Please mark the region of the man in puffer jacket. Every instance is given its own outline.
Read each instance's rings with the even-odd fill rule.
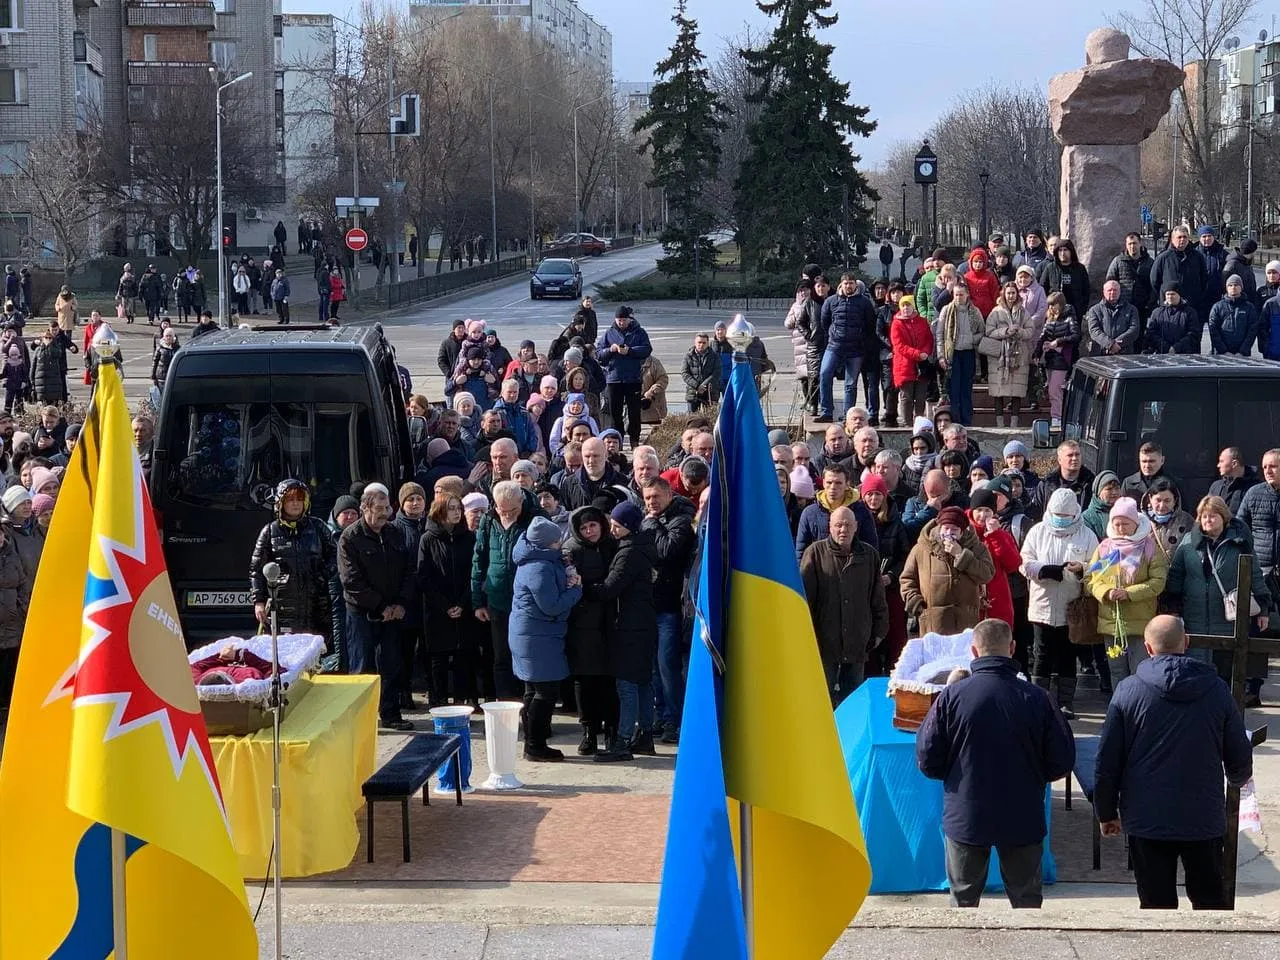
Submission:
[[[1143,344],[1144,353],[1158,355],[1173,354],[1199,354],[1202,337],[1202,325],[1193,308],[1182,299],[1180,288],[1176,282],[1168,281],[1162,293],[1163,303],[1151,315],[1147,323]]]
[[[1258,334],[1259,320],[1257,307],[1244,297],[1242,280],[1233,274],[1228,280],[1226,296],[1212,307],[1208,319],[1212,354],[1236,354],[1249,357]]]
[[[1120,285],[1123,298],[1137,309],[1142,320],[1146,320],[1155,305],[1151,282],[1151,267],[1154,261],[1141,244],[1141,236],[1134,231],[1125,237],[1125,250],[1111,261],[1104,278],[1105,281],[1116,280]]]
[[[874,305],[861,285],[852,274],[847,273],[842,276],[837,294],[824,302],[820,321],[827,334],[827,346],[823,356],[820,371],[819,403],[820,411],[814,422],[834,422],[833,382],[837,369],[843,369],[845,376],[845,409],[856,405],[856,390],[862,363],[868,349],[876,350]]]

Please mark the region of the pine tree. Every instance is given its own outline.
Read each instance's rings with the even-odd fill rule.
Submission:
[[[850,85],[837,80],[829,68],[833,46],[818,41],[815,31],[835,25],[839,15],[828,12],[832,0],[757,0],[759,10],[780,20],[768,44],[761,49],[740,51],[760,85],[752,99],[761,105],[761,116],[750,132],[751,150],[743,163],[735,187],[735,208],[745,261],[767,270],[790,270],[810,261],[831,266],[845,261],[845,190],[850,237],[866,236],[871,228],[867,208],[877,197],[855,165],[862,159],[851,148],[852,137],[868,137],[876,125],[867,119],[869,108],[849,103]]]
[[[640,150],[652,150],[653,177],[648,185],[663,188],[671,215],[661,238],[667,256],[658,262],[659,269],[668,274],[689,275],[695,273],[695,261],[706,267],[714,262],[715,247],[706,234],[714,224],[712,215],[703,202],[703,189],[717,174],[720,157],[719,135],[726,125],[721,117],[725,109],[717,94],[711,90],[704,56],[698,45],[698,23],[686,15],[686,0],[677,0],[673,20],[680,30],[668,56],[656,65],[660,79],[651,90],[649,110],[635,124],[635,133],[648,135]]]

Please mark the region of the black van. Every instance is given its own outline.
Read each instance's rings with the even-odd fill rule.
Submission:
[[[255,629],[248,593],[249,562],[257,534],[272,516],[274,487],[283,479],[299,478],[312,487],[312,514],[327,519],[335,501],[355,480],[382,481],[393,492],[413,474],[413,457],[394,353],[380,326],[284,327],[237,329],[208,334],[184,345],[174,358],[161,399],[149,484],[166,560],[186,637],[205,640]]]
[[[1071,437],[1081,442],[1083,463],[1094,472],[1108,468],[1123,478],[1138,471],[1138,448],[1147,441],[1159,442],[1166,458],[1166,470],[1181,481],[1185,509],[1192,510],[1218,476],[1216,465],[1219,452],[1226,446],[1239,447],[1246,463],[1259,463],[1263,452],[1280,442],[1280,363],[1238,356],[1179,355],[1082,358],[1074,367],[1064,399],[1062,430],[1051,432],[1047,419],[1033,422],[1034,446],[1043,450]]]

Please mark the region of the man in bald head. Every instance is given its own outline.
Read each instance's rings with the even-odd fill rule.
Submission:
[[[570,511],[591,504],[597,496],[615,486],[625,487],[627,480],[608,459],[608,453],[604,440],[592,437],[582,443],[582,467],[573,474],[567,474],[562,484],[565,505]]]
[[[848,505],[832,509],[829,520],[829,537],[806,546],[800,565],[806,596],[833,707],[837,705],[864,681],[867,657],[872,649],[882,642],[888,631],[888,610],[883,585],[879,573],[880,562],[878,552],[857,538],[858,519]]]
[[[910,540],[913,544],[921,531],[928,522],[936,518],[943,507],[947,506],[952,494],[952,485],[941,469],[932,469],[925,474],[922,480],[919,494],[908,501],[902,522]]]
[[[1195,909],[1224,909],[1222,839],[1226,829],[1224,780],[1241,787],[1252,776],[1252,757],[1243,722],[1228,689],[1211,664],[1185,656],[1188,639],[1181,619],[1163,614],[1152,619],[1144,630],[1144,646],[1151,657],[1116,686],[1101,733],[1096,769],[1095,805],[1104,837],[1127,834],[1141,908],[1177,909],[1177,863],[1182,862],[1188,899]]]

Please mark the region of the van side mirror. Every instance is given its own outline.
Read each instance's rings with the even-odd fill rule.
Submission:
[[[1049,419],[1037,419],[1032,422],[1032,445],[1034,449],[1052,449],[1055,445]]]

